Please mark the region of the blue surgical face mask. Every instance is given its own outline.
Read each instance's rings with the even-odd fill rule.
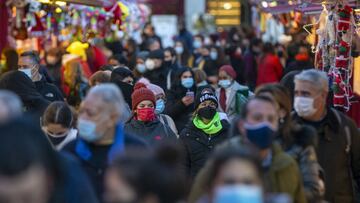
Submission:
[[[29,68],[25,69],[20,69],[18,70],[22,72],[29,77],[31,79],[32,78],[31,69]]]
[[[102,137],[96,133],[96,123],[95,123],[92,121],[81,119],[79,119],[78,122],[77,127],[79,132],[79,136],[86,141],[90,142],[94,142],[100,139]]]
[[[218,58],[218,53],[215,51],[211,51],[210,54],[210,58],[213,60],[217,60]]]
[[[145,64],[138,64],[137,63],[136,68],[139,72],[140,73],[145,73],[146,72],[146,68]]]
[[[192,78],[184,78],[186,79],[182,79],[181,82],[182,86],[184,86],[184,87],[189,89],[190,88],[194,85],[194,79]]]
[[[156,114],[160,114],[164,111],[165,107],[165,101],[163,99],[159,99],[156,101],[156,105],[155,112]]]
[[[263,193],[261,187],[253,185],[250,185],[238,184],[236,185],[229,185],[221,186],[217,189],[215,194],[214,203],[227,203],[231,202],[242,203],[262,203],[263,201]]]
[[[202,44],[203,43],[199,40],[195,40],[193,43],[194,48],[196,49],[201,48]]]
[[[267,122],[261,122],[263,123],[255,124],[249,124],[247,123],[244,125],[246,132],[247,137],[249,141],[260,149],[266,149],[270,147],[274,138],[275,134],[275,132],[272,128],[271,124]]]
[[[218,85],[219,83],[219,86],[226,89],[230,87],[231,86],[231,82],[228,78],[227,80],[219,80]]]

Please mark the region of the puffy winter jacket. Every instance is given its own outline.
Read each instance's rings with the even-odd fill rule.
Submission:
[[[162,123],[157,119],[155,121],[144,123],[146,122],[139,121],[132,117],[125,125],[124,129],[125,133],[134,135],[146,141],[150,146],[155,145],[159,143],[159,141],[168,140],[175,141],[177,138],[176,134],[174,133],[170,127]]]
[[[182,144],[185,151],[185,156],[184,165],[186,169],[187,174],[194,178],[198,172],[204,165],[209,155],[214,149],[217,145],[228,139],[229,123],[225,120],[220,120],[223,127],[219,132],[213,135],[209,135],[204,132],[200,129],[196,128],[192,121],[188,123],[188,125],[184,128],[180,134],[181,145]]]

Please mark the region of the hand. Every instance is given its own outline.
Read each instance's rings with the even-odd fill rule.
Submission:
[[[192,104],[193,102],[194,104],[194,97],[190,96],[186,96],[182,98],[182,103],[186,106],[188,106]]]

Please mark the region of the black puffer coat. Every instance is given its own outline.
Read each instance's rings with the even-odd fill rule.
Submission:
[[[192,121],[188,123],[188,125],[181,131],[180,136],[181,143],[185,152],[185,156],[184,163],[186,170],[187,175],[194,178],[199,171],[204,165],[210,153],[214,150],[216,146],[229,138],[228,133],[230,127],[229,123],[225,120],[220,120],[223,127],[219,132],[211,136],[207,134],[200,129],[195,126]]]
[[[125,133],[137,136],[148,143],[151,146],[158,144],[159,142],[167,140],[168,141],[176,141],[177,138],[175,134],[171,129],[170,127],[162,123],[157,119],[154,121],[145,123],[137,120],[134,117],[127,122],[126,123],[124,129]]]

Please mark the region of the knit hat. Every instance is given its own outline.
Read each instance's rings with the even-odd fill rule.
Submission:
[[[230,65],[224,65],[219,69],[219,73],[221,71],[227,72],[226,73],[234,79],[236,78],[237,74],[233,67]]]
[[[202,102],[207,101],[209,100],[214,102],[216,105],[217,108],[218,106],[218,100],[213,91],[209,88],[206,88],[204,89],[196,95],[195,102],[195,108],[197,108]]]
[[[152,51],[151,51],[148,56],[148,58],[153,59],[164,59],[164,51],[160,49]]]
[[[146,85],[148,89],[149,89],[153,92],[155,96],[161,94],[165,95],[165,93],[163,89],[159,86],[154,84],[150,84]]]
[[[138,104],[145,100],[149,100],[149,101],[153,102],[154,106],[156,103],[156,101],[154,93],[150,90],[146,88],[146,86],[142,83],[136,83],[134,89],[134,91],[131,96],[132,100],[132,110],[135,110]]]

